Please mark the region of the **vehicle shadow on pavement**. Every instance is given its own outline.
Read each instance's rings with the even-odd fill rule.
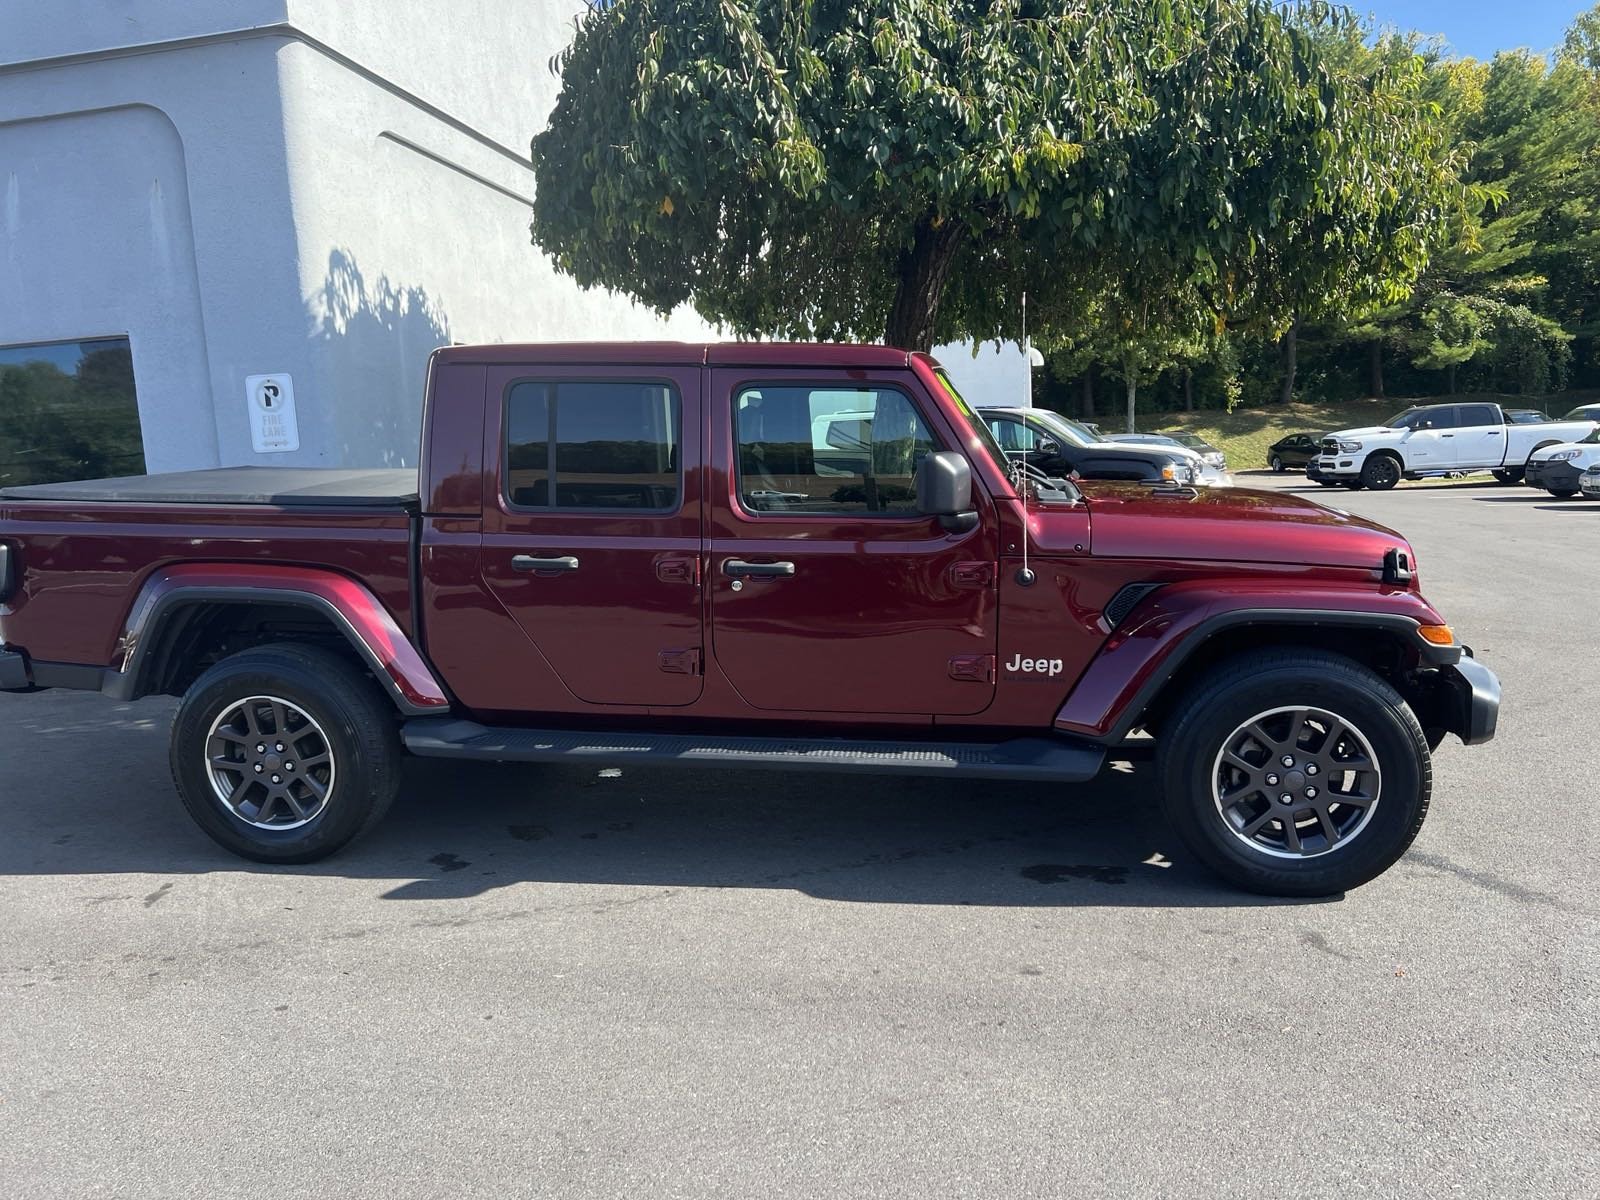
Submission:
[[[1033,906],[1233,907],[1296,903],[1245,894],[1223,885],[1187,854],[1155,809],[1151,766],[1123,764],[1089,787],[783,773],[504,765],[410,759],[400,797],[380,826],[344,852],[317,865],[281,867],[248,863],[212,845],[185,814],[166,775],[169,700],[108,707],[95,696],[0,698],[0,875],[175,874],[231,873],[372,879],[390,900],[464,900],[523,885],[609,885],[646,888],[789,889],[822,899],[861,903]],[[85,730],[96,734],[96,757],[86,761],[79,750]]]

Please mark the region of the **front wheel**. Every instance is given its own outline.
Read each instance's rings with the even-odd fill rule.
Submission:
[[[1493,470],[1492,474],[1494,478],[1502,484],[1510,485],[1520,483],[1524,476],[1524,470],[1515,468]]]
[[[331,855],[379,820],[397,793],[401,754],[394,708],[374,682],[346,658],[315,646],[281,645],[242,651],[212,666],[189,688],[180,705],[172,732],[170,758],[175,784],[187,811],[209,836],[236,855],[264,863],[308,863]]]
[[[1560,488],[1552,487],[1547,489],[1553,497],[1564,500],[1573,498],[1579,495],[1579,489],[1575,488]]]
[[[1224,664],[1214,680],[1196,690],[1172,717],[1158,755],[1165,814],[1193,853],[1227,881],[1252,892],[1297,897],[1325,896],[1353,889],[1381,874],[1405,853],[1422,826],[1431,794],[1431,761],[1426,737],[1408,704],[1383,678],[1345,656],[1315,650],[1272,650],[1249,654]]]
[[[1360,479],[1363,486],[1373,490],[1388,490],[1394,488],[1402,479],[1401,463],[1389,454],[1372,454],[1361,467]]]

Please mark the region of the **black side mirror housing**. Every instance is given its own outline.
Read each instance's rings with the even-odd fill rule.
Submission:
[[[963,454],[952,451],[943,451],[927,455],[916,465],[915,484],[918,511],[924,515],[936,517],[947,532],[964,533],[976,528],[979,517],[972,504],[972,477],[970,464]]]
[[[1058,457],[1062,451],[1059,443],[1050,439],[1041,439],[1036,443],[1035,452],[1044,457]]]

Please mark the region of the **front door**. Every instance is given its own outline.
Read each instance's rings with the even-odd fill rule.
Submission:
[[[1455,409],[1448,407],[1421,410],[1407,419],[1412,431],[1405,441],[1403,450],[1406,469],[1424,472],[1454,469],[1457,458],[1455,443]]]
[[[702,689],[703,623],[700,429],[702,372],[697,366],[614,368],[493,367],[489,369],[486,462],[500,464],[494,501],[486,503],[481,568],[486,583],[550,666],[564,693],[527,696],[528,707],[558,709],[585,705],[684,706],[697,699]]]
[[[959,445],[911,373],[793,372],[720,368],[712,373],[709,409],[712,435],[709,578],[713,653],[720,669],[747,703],[762,710],[817,714],[975,714],[989,706],[994,694],[998,547],[995,510],[975,480],[978,528],[958,535],[916,511],[913,474],[923,455]]]
[[[1458,426],[1454,432],[1455,464],[1463,469],[1501,466],[1505,461],[1507,440],[1506,429],[1499,409],[1491,405],[1462,405],[1457,408]]]

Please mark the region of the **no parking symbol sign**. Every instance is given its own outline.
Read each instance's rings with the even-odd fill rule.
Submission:
[[[292,379],[287,373],[247,376],[245,380],[253,448],[256,453],[290,452],[298,450],[300,445],[293,390]]]

